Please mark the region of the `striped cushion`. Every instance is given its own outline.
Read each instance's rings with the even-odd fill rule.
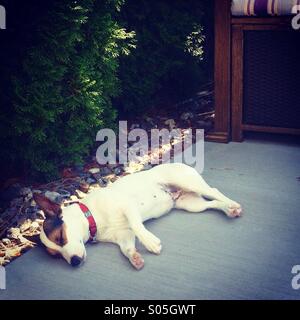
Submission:
[[[299,6],[300,9],[300,0],[232,0],[232,15],[237,16],[264,16],[269,15],[273,16],[280,15],[292,15],[292,10],[294,6]],[[297,10],[293,12],[294,14]],[[297,8],[295,7],[294,10]]]

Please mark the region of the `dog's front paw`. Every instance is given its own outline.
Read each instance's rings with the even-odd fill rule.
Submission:
[[[134,252],[130,258],[129,259],[132,265],[138,270],[142,269],[144,266],[144,261],[142,257],[138,252]]]
[[[154,235],[150,232],[146,230],[139,238],[140,240],[147,249],[149,251],[155,254],[160,254],[162,248],[160,239],[159,239]]]
[[[162,245],[160,243],[159,245],[155,244],[156,245],[151,246],[151,249],[149,246],[149,248],[147,247],[148,250],[153,253],[158,255],[160,254],[162,249]]]

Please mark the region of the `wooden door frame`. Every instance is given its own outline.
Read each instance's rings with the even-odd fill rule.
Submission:
[[[262,31],[266,30],[271,31],[289,30],[290,25],[287,25],[285,19],[280,23],[276,22],[276,24],[238,24],[232,25],[232,60],[231,81],[232,85],[231,94],[231,133],[232,141],[239,142],[243,141],[243,131],[249,131],[266,132],[288,134],[300,134],[300,129],[254,125],[244,124],[242,115],[243,111],[243,83],[244,51],[244,32],[253,30],[258,31]]]
[[[214,15],[215,19],[214,24],[215,42],[214,61],[214,88],[215,120],[214,131],[209,133],[205,136],[206,140],[218,142],[242,141],[243,137],[243,131],[258,131],[288,133],[298,134],[298,129],[278,128],[246,125],[242,123],[243,87],[243,40],[244,30],[255,30],[286,29],[291,27],[291,17],[236,17],[231,15],[231,0],[214,0]]]

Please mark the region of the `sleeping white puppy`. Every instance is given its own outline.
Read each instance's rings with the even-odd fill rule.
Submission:
[[[136,269],[140,269],[145,265],[142,257],[137,251],[135,245],[135,237],[152,253],[159,254],[162,248],[160,240],[153,234],[145,228],[143,222],[149,219],[157,218],[167,213],[173,208],[183,209],[190,212],[201,212],[207,209],[215,209],[223,211],[229,217],[239,217],[241,213],[241,206],[236,202],[228,198],[216,189],[209,186],[194,168],[178,163],[173,164],[161,164],[151,169],[123,177],[107,187],[93,191],[80,203],[76,203],[62,209],[58,204],[52,202],[47,198],[39,194],[35,194],[34,198],[38,204],[44,211],[46,216],[40,237],[48,252],[53,255],[61,255],[71,266],[79,266],[85,261],[86,257],[85,243],[91,240],[117,243],[122,252]]]

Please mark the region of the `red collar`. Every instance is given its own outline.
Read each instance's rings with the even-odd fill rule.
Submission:
[[[97,226],[94,218],[92,214],[88,208],[87,206],[82,203],[78,202],[78,204],[81,210],[84,214],[88,221],[89,225],[89,233],[90,235],[89,240],[94,242],[94,241],[98,240],[96,239],[97,231]]]

